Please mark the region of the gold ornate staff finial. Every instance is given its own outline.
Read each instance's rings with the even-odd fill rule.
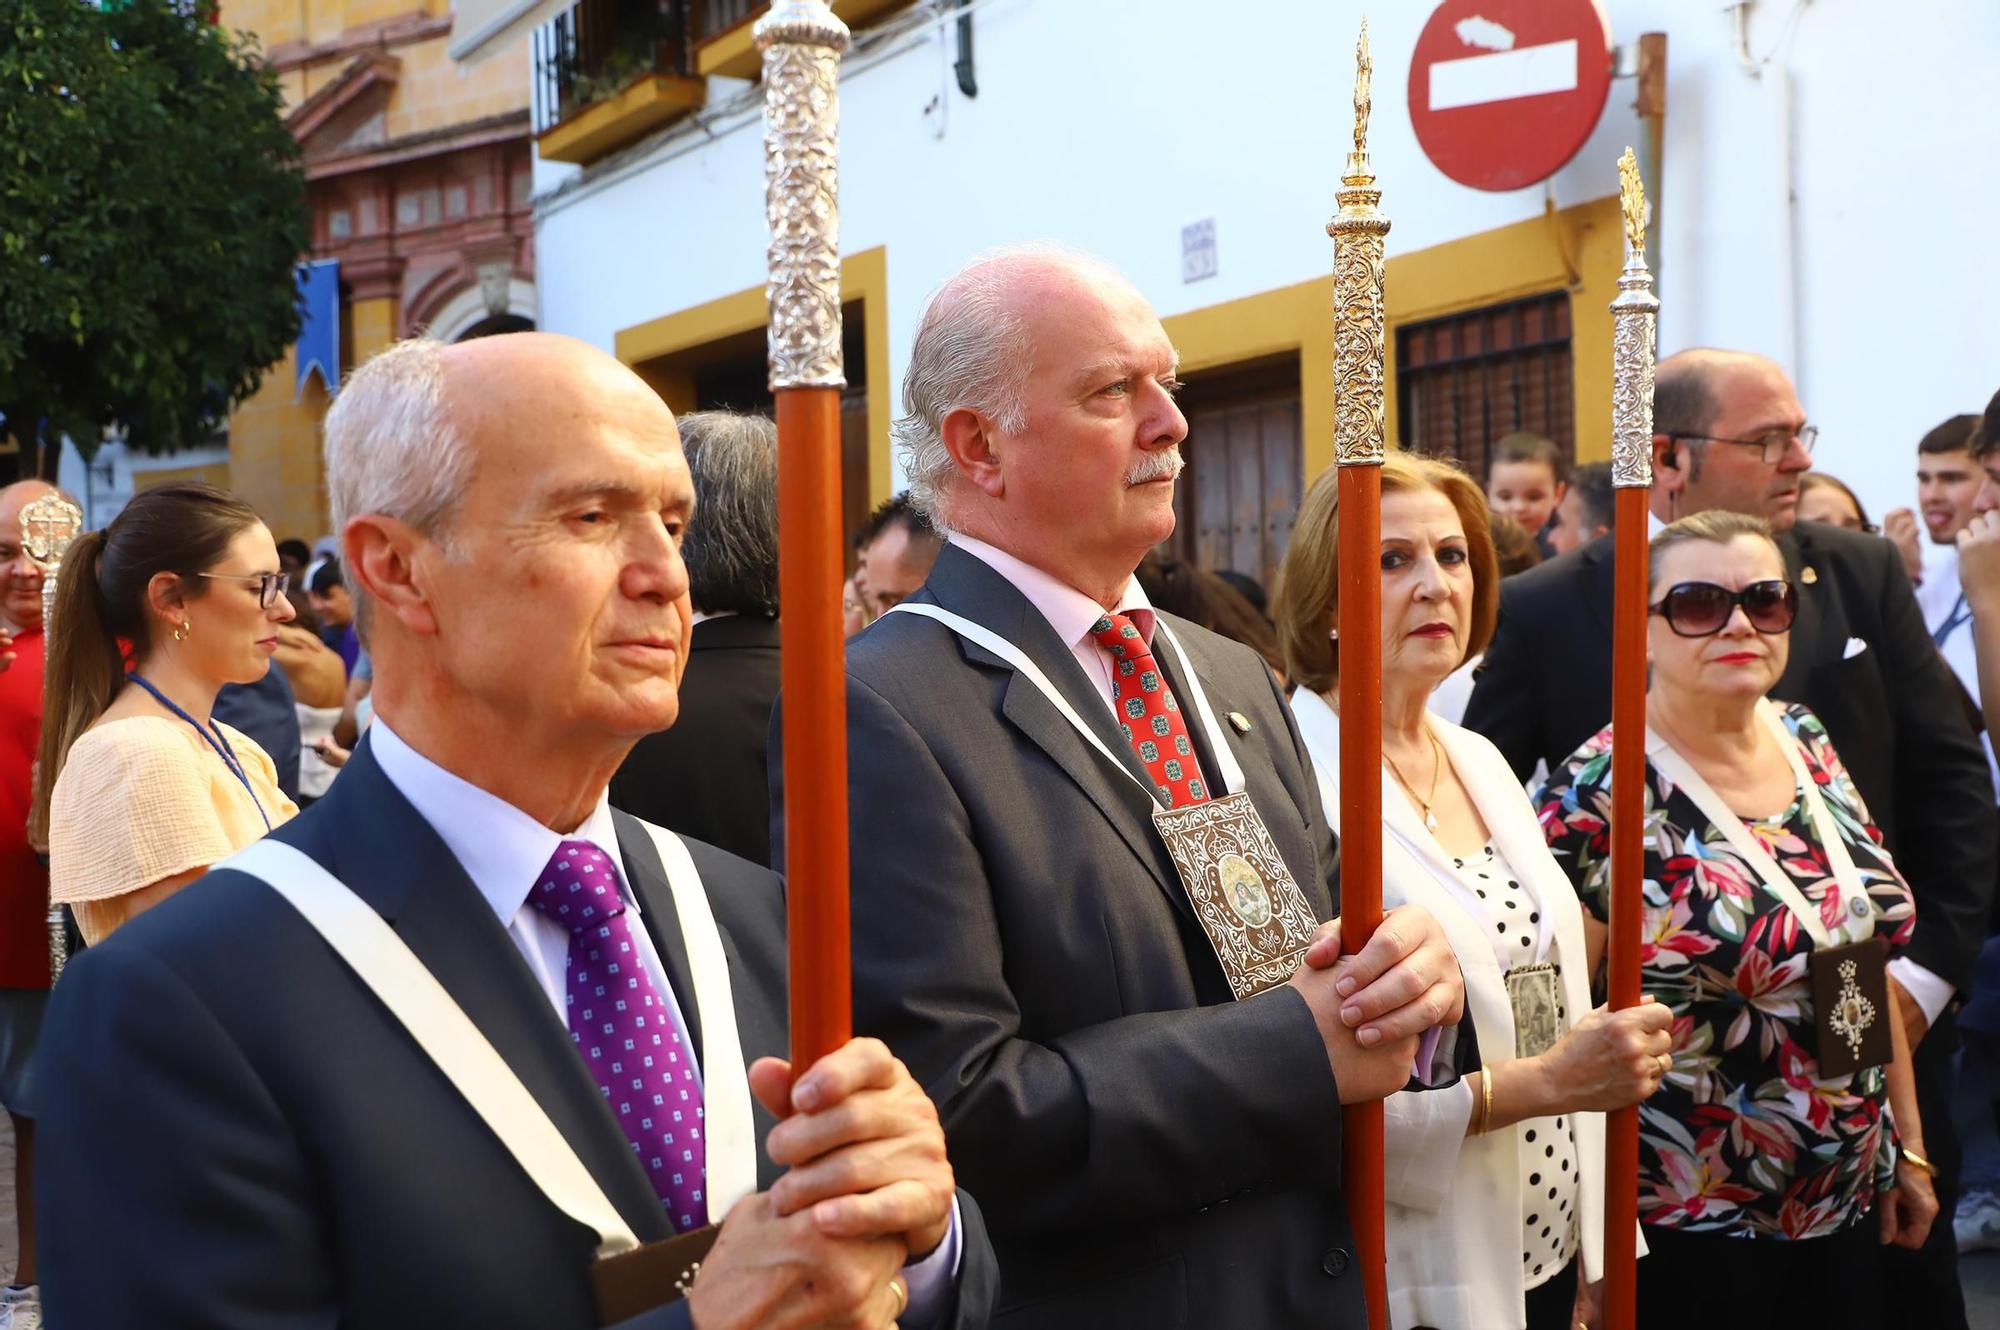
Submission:
[[[1371,102],[1372,67],[1364,18],[1357,50],[1355,145],[1337,194],[1340,210],[1326,228],[1335,241],[1335,456],[1339,465],[1380,465],[1384,454],[1385,321],[1384,312],[1384,239],[1391,223],[1376,207],[1382,197],[1367,157],[1366,134]]]
[[[1628,247],[1618,282],[1619,293],[1610,306],[1614,319],[1613,364],[1613,483],[1615,488],[1649,488],[1652,481],[1651,454],[1657,312],[1659,307],[1645,259],[1645,200],[1643,183],[1633,151],[1628,147],[1619,161],[1621,203]]]
[[[1646,204],[1644,186],[1635,154],[1628,145],[1619,161],[1621,207],[1627,240],[1632,250],[1643,254],[1646,246]]]
[[[1357,47],[1357,71],[1354,94],[1354,146],[1349,158],[1346,178],[1350,181],[1370,178],[1373,174],[1368,161],[1366,140],[1372,105],[1372,62],[1369,49],[1367,20],[1363,17]]]

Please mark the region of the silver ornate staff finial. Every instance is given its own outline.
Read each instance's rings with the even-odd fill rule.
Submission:
[[[1337,465],[1381,465],[1384,455],[1385,274],[1384,245],[1391,221],[1376,208],[1381,196],[1367,154],[1366,137],[1372,101],[1372,67],[1364,18],[1357,48],[1354,142],[1337,196],[1341,210],[1325,229],[1335,239],[1335,444]]]
[[[1614,318],[1613,447],[1613,482],[1615,488],[1650,488],[1652,481],[1652,451],[1656,324],[1659,302],[1652,292],[1652,278],[1645,261],[1645,200],[1643,183],[1633,150],[1628,147],[1619,160],[1621,206],[1626,238],[1626,260],[1617,283],[1620,293],[1609,305]]]
[[[845,386],[843,366],[837,180],[838,62],[849,43],[849,31],[822,0],[775,0],[753,31],[764,61],[769,286],[770,389]]]
[[[44,651],[56,630],[54,603],[64,557],[84,526],[81,509],[54,489],[23,506],[19,516],[22,548],[43,573],[43,619]],[[60,976],[67,959],[67,936],[61,907],[51,902],[47,916],[50,974],[52,982]]]

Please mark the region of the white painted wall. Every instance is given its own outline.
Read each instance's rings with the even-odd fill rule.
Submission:
[[[1821,434],[1820,465],[1853,483],[1876,512],[1911,498],[1915,439],[1950,413],[1979,409],[2000,383],[2000,277],[1990,244],[2000,213],[2000,120],[1988,105],[2000,59],[2000,7],[1987,0],[1760,0],[1748,9],[1746,68],[1732,12],[1711,0],[1608,0],[1615,42],[1658,30],[1669,34],[1668,128],[1656,252],[1661,279],[1663,352],[1701,343],[1765,351],[1791,368]],[[1333,251],[1323,231],[1347,146],[1357,0],[981,0],[976,9],[978,99],[964,99],[954,82],[955,24],[924,22],[924,10],[851,55],[842,88],[843,250],[888,246],[891,375],[899,383],[921,297],[968,255],[993,244],[1052,237],[1099,252],[1125,269],[1167,315],[1294,283],[1329,270]],[[765,272],[761,132],[753,92],[717,81],[703,118],[592,172],[537,166],[540,325],[610,347],[617,330],[761,283]],[[1398,254],[1538,215],[1549,191],[1561,207],[1616,192],[1615,156],[1637,133],[1631,80],[1615,80],[1603,121],[1581,155],[1544,187],[1491,195],[1453,184],[1421,155],[1405,107],[1409,57],[1430,5],[1407,1],[1368,7],[1376,60],[1373,154]],[[1218,224],[1219,274],[1188,286],[1180,282],[1180,227],[1209,216]]]

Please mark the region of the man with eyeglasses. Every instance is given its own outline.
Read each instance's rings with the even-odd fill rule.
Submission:
[[[1930,1157],[1940,1165],[1939,1202],[1948,1209],[1955,1193],[1957,1151],[1944,1096],[1956,1036],[1947,1007],[1970,983],[1987,924],[1996,870],[1994,808],[1984,755],[1958,703],[1959,692],[1932,641],[1895,547],[1878,537],[1797,519],[1799,479],[1811,466],[1816,434],[1785,371],[1763,355],[1698,348],[1665,358],[1656,369],[1651,510],[1655,524],[1717,508],[1763,517],[1774,529],[1799,601],[1789,664],[1772,695],[1809,705],[1822,719],[1916,896],[1919,920],[1907,953],[1889,968],[1904,992]],[[1464,721],[1496,743],[1524,780],[1539,759],[1555,768],[1610,717],[1613,547],[1608,535],[1504,583],[1498,625]],[[1951,1234],[1940,1224],[1921,1253],[1894,1249],[1890,1288],[1912,1324],[1944,1328],[1965,1325]]]

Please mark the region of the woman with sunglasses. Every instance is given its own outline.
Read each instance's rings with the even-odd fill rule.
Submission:
[[[93,943],[297,812],[280,790],[272,761],[250,738],[211,717],[214,700],[224,684],[257,682],[270,667],[281,625],[293,618],[272,535],[246,503],[205,484],[178,484],[140,493],[104,530],[79,536],[65,557],[47,654],[45,715],[33,820],[50,846],[51,899],[71,905],[86,940]]]
[[[1640,1213],[1650,1254],[1639,1263],[1639,1324],[1723,1330],[1784,1324],[1875,1325],[1883,1315],[1876,1245],[1920,1246],[1936,1211],[1901,1021],[1883,972],[1884,954],[1908,941],[1915,905],[1819,720],[1806,708],[1765,698],[1785,668],[1797,597],[1766,523],[1716,509],[1668,525],[1652,540],[1642,984],[1675,1012],[1673,1066],[1659,1092],[1640,1107]],[[1598,955],[1609,910],[1609,728],[1559,767],[1536,798],[1548,844],[1583,898]]]

